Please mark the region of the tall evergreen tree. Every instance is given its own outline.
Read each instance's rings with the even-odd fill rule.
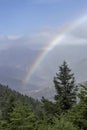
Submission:
[[[71,69],[70,69],[65,61],[63,63],[59,68],[59,73],[56,73],[56,76],[54,78],[54,85],[56,90],[56,94],[54,98],[55,98],[56,102],[56,104],[60,107],[63,112],[65,112],[69,109],[72,108],[73,104],[76,103],[76,96],[77,86],[75,84],[75,80],[74,75],[75,74],[71,73]]]

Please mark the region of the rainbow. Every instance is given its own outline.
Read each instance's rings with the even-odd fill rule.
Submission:
[[[31,67],[29,67],[27,72],[23,80],[23,81],[24,86],[27,82],[28,84],[28,80],[29,81],[31,77],[34,73],[36,69],[46,56],[58,43],[59,45],[61,41],[65,38],[67,33],[82,23],[87,20],[87,15],[85,15],[76,20],[70,23],[65,25],[58,35],[49,43],[48,44],[45,50],[44,49],[34,62]]]

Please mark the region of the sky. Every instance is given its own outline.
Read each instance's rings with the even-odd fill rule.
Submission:
[[[29,35],[31,34],[47,28],[56,28],[60,27],[65,24],[75,19],[81,15],[85,13],[86,13],[87,9],[87,0],[0,0],[0,35]]]
[[[73,68],[74,72],[76,72],[78,76],[79,81],[84,80],[87,75],[85,71],[87,64],[87,59],[86,55],[87,51],[87,0],[0,0],[0,83],[7,84],[11,86],[15,89],[19,91],[27,93],[31,91],[38,92],[44,89],[44,86],[46,86],[50,85],[57,68],[63,60],[67,60]],[[23,80],[26,80],[25,84],[23,84]],[[48,47],[50,49],[51,47],[51,51],[48,51]],[[65,38],[62,38],[63,34]],[[71,46],[74,45],[76,46]]]

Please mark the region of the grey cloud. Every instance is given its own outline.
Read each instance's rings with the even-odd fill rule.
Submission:
[[[6,49],[12,47],[21,47],[19,46],[24,47],[22,46],[26,47],[25,46],[28,48],[30,48],[34,50],[35,49],[45,49],[48,44],[60,34],[61,30],[61,28],[60,28],[44,27],[43,29],[30,35],[24,36],[26,35],[18,36],[10,36],[12,35],[5,36],[1,35],[3,36],[0,36],[0,50],[2,49]],[[83,42],[85,45],[87,38],[87,22],[84,23],[79,26],[78,26],[70,31],[68,32],[67,30],[67,34],[63,34],[65,35],[65,39],[63,41],[62,39],[62,44],[75,44],[73,43],[77,44],[81,44]],[[62,29],[63,31],[63,28]]]
[[[43,95],[39,94],[39,89],[41,93],[41,89],[43,90],[44,86],[46,87],[50,86],[52,87],[53,76],[54,76],[58,69],[58,66],[64,61],[62,60],[66,60],[75,73],[76,77],[78,81],[86,80],[87,75],[85,69],[86,71],[87,61],[87,32],[87,26],[86,21],[84,25],[84,23],[65,34],[65,38],[60,41],[60,44],[56,44],[56,45],[53,50],[49,51],[42,61],[36,69],[34,74],[32,76],[30,81],[29,81],[23,87],[22,81],[26,74],[29,68],[30,67],[31,67],[43,50],[54,38],[60,34],[60,29],[56,28],[46,27],[43,29],[30,35],[24,36],[0,36],[0,79],[1,83],[3,83],[7,84],[11,86],[15,89],[22,92],[22,93],[31,94],[30,92],[35,93],[42,96],[44,95],[44,90],[42,93]],[[49,90],[46,90],[45,88],[45,92]],[[83,75],[80,74],[83,72]]]
[[[25,46],[32,49],[44,49],[47,45],[55,36],[56,34],[57,36],[58,30],[58,29],[53,28],[49,27],[45,27],[44,29],[34,33],[30,35],[26,35],[26,36],[24,35],[20,36],[22,35],[18,36],[13,35],[3,36],[4,35],[0,36],[0,49],[4,49],[9,47],[13,47],[17,46],[15,47]]]

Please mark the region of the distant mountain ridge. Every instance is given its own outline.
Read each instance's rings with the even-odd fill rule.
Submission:
[[[31,107],[34,112],[38,111],[38,108],[42,106],[41,105],[39,101],[34,99],[35,98],[30,97],[26,95],[24,95],[16,91],[11,89],[7,86],[0,84],[0,110],[4,110],[6,106],[6,105],[10,98],[13,98],[15,103],[19,101],[20,102],[26,106],[27,106]]]
[[[9,87],[18,91],[24,94],[26,94],[40,99],[43,96],[45,96],[49,98],[53,97],[54,93],[53,80],[53,78],[58,70],[63,61],[66,60],[69,66],[74,73],[76,78],[76,82],[80,82],[85,81],[87,80],[87,54],[86,56],[87,50],[87,45],[57,45],[55,48],[48,53],[47,54],[40,63],[35,70],[35,71],[28,82],[24,85],[23,86],[22,81],[28,71],[29,67],[30,66],[34,63],[38,56],[40,56],[43,50],[32,50],[28,48],[23,46],[18,47],[13,47],[9,48],[6,50],[0,51],[0,81],[2,84],[9,85]]]

